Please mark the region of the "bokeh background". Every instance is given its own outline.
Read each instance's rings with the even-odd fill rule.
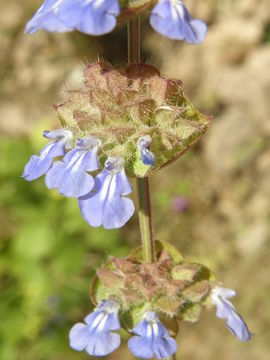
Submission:
[[[178,359],[199,360],[244,360],[270,359],[270,227],[269,223],[270,169],[270,0],[185,0],[194,17],[203,18],[209,24],[209,31],[204,45],[194,46],[168,40],[155,33],[149,26],[147,16],[142,21],[142,56],[144,61],[158,66],[164,75],[182,79],[186,93],[201,111],[214,117],[209,131],[195,147],[174,164],[151,177],[152,201],[156,238],[174,243],[189,260],[200,261],[212,268],[225,287],[237,289],[238,295],[234,302],[255,335],[249,343],[240,343],[227,331],[222,320],[216,319],[215,313],[204,313],[199,324],[180,326]],[[97,55],[116,64],[126,63],[126,30],[124,25],[104,37],[91,38],[78,33],[60,34],[38,33],[33,36],[23,34],[25,24],[40,4],[39,0],[0,0],[0,251],[0,360],[62,360],[88,359],[86,354],[73,352],[68,345],[68,333],[71,326],[82,319],[92,308],[89,298],[89,285],[95,270],[109,255],[126,256],[131,248],[139,244],[138,220],[136,215],[122,230],[108,231],[90,228],[81,217],[76,200],[68,199],[46,189],[43,178],[29,184],[20,177],[24,167],[31,154],[37,153],[45,142],[41,134],[44,129],[58,127],[58,120],[51,105],[60,101],[63,84],[72,87],[80,81],[83,64],[96,59]],[[124,346],[109,357],[113,359],[132,359]]]

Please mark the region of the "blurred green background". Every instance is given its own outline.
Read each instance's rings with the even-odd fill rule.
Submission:
[[[226,329],[223,322],[215,317],[215,313],[204,313],[199,324],[180,326],[178,359],[199,360],[244,360],[270,359],[270,276],[269,272],[270,246],[269,206],[270,192],[270,120],[270,0],[185,0],[194,17],[203,18],[209,25],[208,37],[202,46],[193,46],[168,40],[153,32],[146,17],[142,22],[142,44],[143,60],[158,66],[164,75],[182,79],[186,93],[201,111],[214,117],[211,128],[198,145],[173,165],[151,177],[152,200],[155,234],[156,238],[174,243],[188,259],[202,262],[212,268],[224,286],[236,289],[239,293],[234,303],[255,334],[250,343],[239,343]],[[21,178],[22,171],[31,154],[37,154],[45,142],[41,135],[44,128],[58,127],[58,120],[51,105],[61,101],[62,84],[72,87],[79,82],[83,64],[96,59],[97,55],[116,64],[126,63],[126,30],[124,26],[103,37],[91,38],[78,33],[60,34],[38,33],[33,36],[23,34],[25,24],[42,1],[0,0],[0,185],[0,360],[56,360],[87,359],[87,355],[73,351],[68,347],[68,331],[74,323],[80,321],[91,309],[89,290],[91,279],[97,267],[110,255],[126,256],[131,248],[139,244],[137,215],[121,230],[108,231],[90,228],[81,218],[76,200],[65,198],[46,188],[43,178],[29,184]],[[128,359],[132,358],[124,345],[109,357]],[[188,204],[183,211],[180,206],[184,200]]]

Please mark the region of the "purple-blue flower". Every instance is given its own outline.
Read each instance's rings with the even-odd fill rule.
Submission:
[[[30,181],[34,180],[38,178],[44,174],[52,167],[54,158],[65,154],[65,150],[70,147],[73,139],[73,135],[71,131],[64,129],[58,129],[60,130],[48,131],[44,131],[43,136],[51,140],[51,142],[44,146],[40,152],[39,156],[35,155],[31,156],[30,160],[26,165],[22,176],[25,180]]]
[[[109,157],[105,163],[104,168],[101,173],[96,176],[94,190],[84,197],[79,198],[79,206],[83,217],[91,226],[96,227],[102,226],[107,229],[118,228],[122,227],[130,218],[134,212],[134,205],[131,199],[124,197],[132,192],[132,188],[125,173],[124,166],[124,160],[119,157]]]
[[[100,140],[94,137],[86,137],[78,140],[75,148],[70,151],[64,156],[63,161],[56,161],[46,175],[45,181],[48,188],[53,189],[58,188],[60,194],[70,197],[79,197],[87,194],[94,188],[94,180],[92,176],[87,173],[87,171],[96,171],[99,167],[99,163],[97,155],[98,148],[101,144]]]
[[[118,318],[119,304],[113,300],[103,300],[93,312],[84,319],[85,323],[78,323],[73,326],[69,333],[70,347],[75,350],[80,351],[85,350],[89,355],[98,356],[103,356],[107,355],[119,347],[121,340],[119,335],[111,331],[115,330],[119,330],[121,326]]]
[[[64,0],[60,10],[60,15],[63,20],[66,24],[72,28],[77,30],[83,33],[93,35],[100,35],[105,34],[113,30],[117,23],[116,16],[120,14],[120,8],[118,0]]]
[[[43,4],[29,21],[26,26],[25,32],[32,34],[39,30],[44,30],[52,32],[63,32],[77,30],[83,33],[91,35],[100,35],[108,33],[114,29],[117,23],[117,18],[120,14],[120,10],[119,0],[46,0]],[[207,27],[205,23],[198,19],[193,19],[181,0],[160,0],[151,12],[150,19],[151,26],[159,33],[169,38],[177,40],[184,40],[189,43],[200,44],[204,39],[207,31]]]
[[[138,149],[140,150],[141,154],[140,160],[146,165],[153,166],[155,162],[155,155],[150,151],[150,147],[152,140],[150,136],[149,135],[145,135],[145,136],[140,137],[137,143]]]
[[[42,6],[38,10],[26,26],[25,32],[32,34],[39,30],[45,30],[53,32],[63,32],[67,31],[78,30],[86,34],[95,35],[101,35],[112,31],[117,22],[116,17],[120,12],[120,8],[118,0],[46,0]]]
[[[44,30],[52,32],[65,32],[73,30],[69,25],[66,25],[59,15],[60,8],[65,0],[46,0],[43,4],[37,11],[34,15],[28,22],[24,32],[32,34],[39,30]]]
[[[176,352],[177,348],[177,344],[175,340],[171,337],[168,331],[164,325],[160,322],[156,313],[152,312],[146,312],[144,315],[142,320],[134,327],[133,332],[137,335],[131,337],[128,342],[128,346],[131,352],[137,357],[146,359],[151,358],[154,356],[158,359],[161,359],[169,357]]]
[[[241,341],[247,341],[251,339],[251,335],[246,324],[240,315],[236,311],[232,303],[227,299],[233,297],[237,294],[234,290],[218,287],[217,287],[212,290],[211,295],[212,302],[217,306],[216,316],[226,321],[226,325],[230,332],[234,335]]]
[[[153,9],[150,16],[150,23],[153,28],[159,33],[171,39],[178,40],[184,40],[188,43],[198,44],[202,42],[206,35],[207,29],[207,25],[202,21],[198,19],[193,19],[181,0],[160,0],[156,6]]]

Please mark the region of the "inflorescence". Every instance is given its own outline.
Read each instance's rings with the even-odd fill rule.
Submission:
[[[63,102],[55,106],[62,125],[60,129],[43,132],[43,136],[50,142],[41,149],[39,156],[33,155],[26,165],[22,176],[29,182],[45,175],[45,183],[49,189],[57,189],[61,195],[77,199],[82,216],[90,226],[97,227],[102,226],[107,229],[120,228],[131,218],[135,210],[133,202],[128,196],[133,192],[129,178],[144,178],[175,161],[195,144],[209,127],[210,119],[199,112],[184,94],[181,80],[163,78],[153,65],[138,63],[116,68],[103,60],[84,66],[84,85],[75,89],[66,89]],[[219,287],[211,270],[201,264],[187,262],[173,246],[164,242],[148,239],[155,250],[155,262],[144,259],[142,248],[135,250],[126,258],[111,258],[97,270],[91,288],[91,298],[96,307],[82,322],[75,324],[69,332],[70,348],[96,356],[106,356],[118,348],[122,342],[118,330],[122,329],[129,334],[128,347],[134,356],[147,359],[154,357],[161,359],[171,357],[177,350],[176,337],[180,320],[192,323],[198,322],[202,310],[216,307],[216,316],[224,320],[229,331],[241,341],[249,341],[252,335],[245,322],[228,299],[237,295],[234,290]],[[195,44],[201,43],[206,36],[207,26],[200,19],[193,19],[181,0],[123,0],[46,0],[26,26],[26,32],[32,34],[39,30],[62,32],[77,30],[86,34],[101,35],[112,31],[116,25],[135,19],[145,10],[150,9],[150,24],[159,33],[169,38]],[[180,198],[182,207],[186,206]]]
[[[122,227],[134,213],[133,201],[126,196],[133,192],[126,173],[132,177],[144,177],[175,160],[194,144],[207,129],[210,120],[195,109],[183,93],[181,82],[163,78],[154,66],[142,64],[133,64],[123,68],[115,69],[109,64],[104,62],[97,62],[84,67],[85,82],[81,88],[66,91],[66,100],[56,107],[64,128],[52,131],[44,131],[43,136],[51,141],[41,151],[39,156],[33,155],[25,167],[23,177],[30,182],[46,174],[45,183],[49,189],[58,189],[59,193],[67,197],[77,198],[83,218],[93,227],[102,226],[107,229]]]

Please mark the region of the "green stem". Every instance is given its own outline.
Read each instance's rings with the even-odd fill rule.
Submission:
[[[137,186],[139,209],[139,216],[140,230],[143,253],[143,261],[146,263],[151,263],[156,260],[155,249],[155,243],[153,237],[151,213],[150,193],[149,188],[149,181],[148,177],[143,178],[137,178]],[[140,63],[140,19],[138,16],[137,18],[128,22],[128,63]]]
[[[138,195],[139,211],[138,216],[139,214],[140,231],[142,244],[143,254],[143,258],[144,262],[148,263],[152,263],[156,260],[155,251],[155,244],[153,238],[152,222],[151,213],[150,193],[149,188],[149,181],[148,177],[144,178],[137,178],[137,191]]]

